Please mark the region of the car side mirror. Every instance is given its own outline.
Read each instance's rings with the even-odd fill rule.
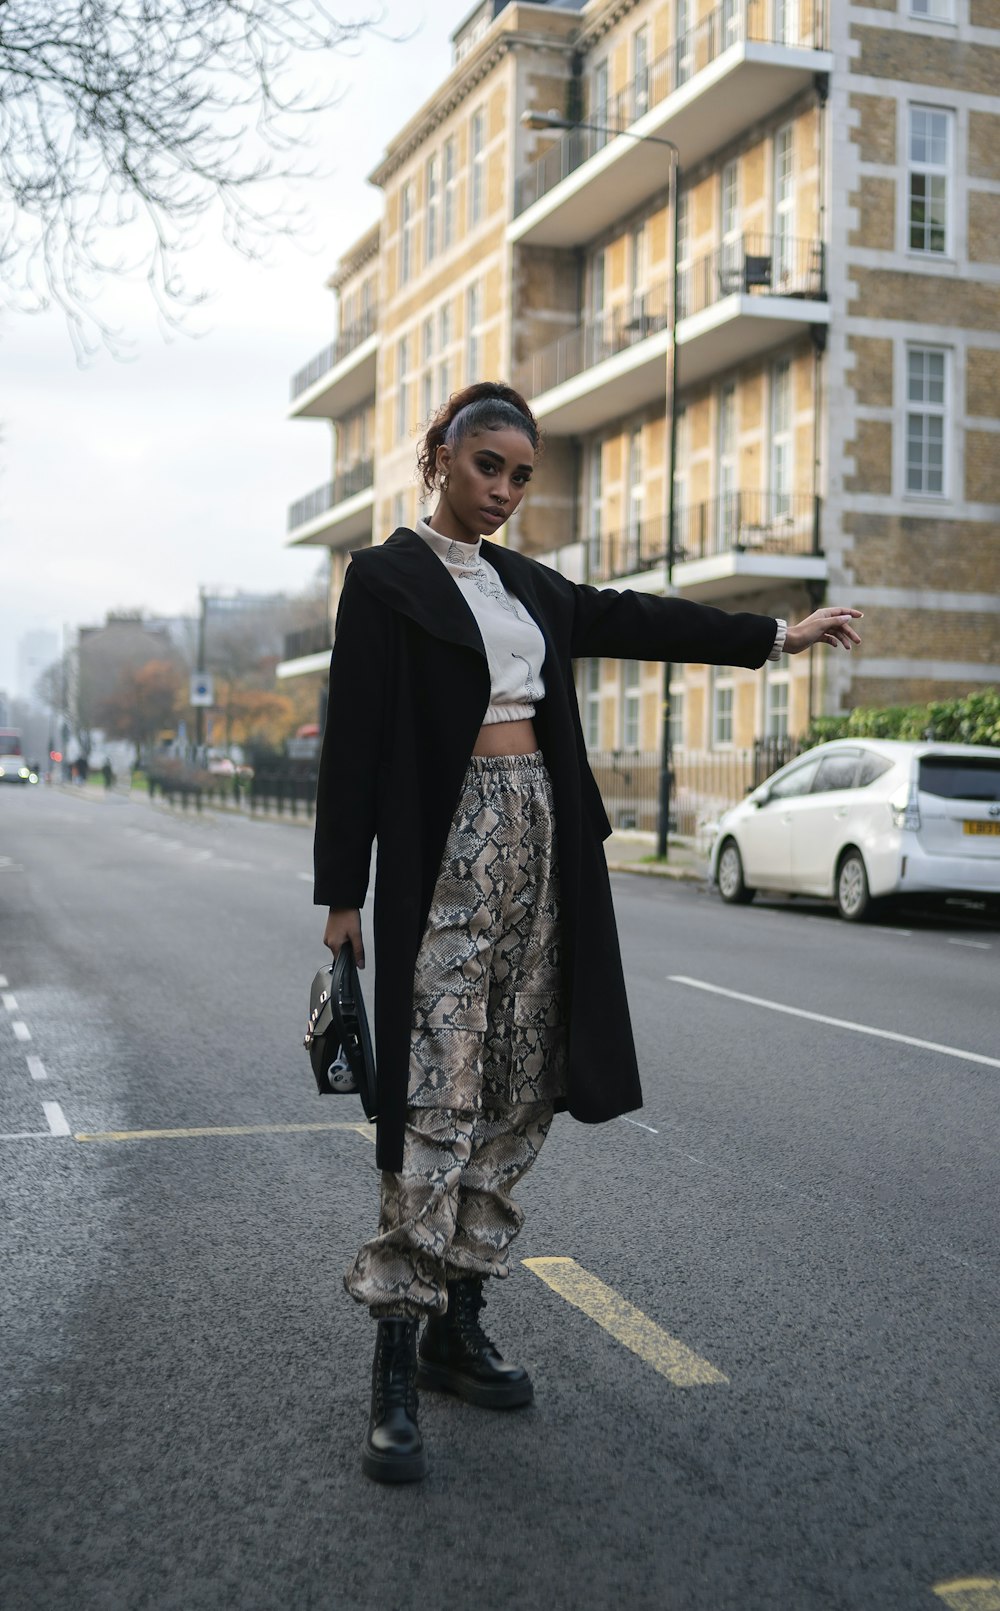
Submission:
[[[771,797],[769,791],[765,786],[752,794],[753,803],[759,808],[767,804]]]

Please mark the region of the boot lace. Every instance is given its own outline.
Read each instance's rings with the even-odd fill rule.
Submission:
[[[400,1338],[393,1340],[383,1334],[379,1336],[379,1351],[374,1383],[374,1408],[379,1420],[390,1410],[399,1407],[403,1408],[412,1416],[416,1416],[417,1400],[412,1336],[408,1330]]]

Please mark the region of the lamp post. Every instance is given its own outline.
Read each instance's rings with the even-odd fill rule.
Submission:
[[[677,448],[677,368],[678,279],[680,152],[675,143],[660,136],[635,134],[606,125],[567,118],[555,112],[529,112],[522,113],[521,122],[524,127],[535,130],[585,130],[667,147],[672,152],[671,182],[672,222],[670,344],[668,364],[668,384],[670,403],[670,422],[666,468],[666,578],[668,592],[672,590],[675,547],[675,472]],[[661,731],[657,855],[664,860],[668,860],[668,832],[672,784],[671,707],[672,664],[664,665]]]

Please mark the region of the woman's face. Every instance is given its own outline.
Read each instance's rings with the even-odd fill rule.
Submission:
[[[444,446],[438,452],[438,467],[447,475],[448,485],[441,491],[441,498],[456,522],[469,535],[464,540],[475,541],[480,535],[493,536],[518,507],[532,475],[535,455],[528,437],[515,427],[485,431],[464,438],[454,449]]]

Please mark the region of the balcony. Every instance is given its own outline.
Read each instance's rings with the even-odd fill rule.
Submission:
[[[822,242],[767,235],[749,235],[719,247],[681,271],[678,283],[678,382],[680,389],[741,365],[829,320],[825,281],[825,250]],[[552,435],[573,435],[595,430],[667,395],[666,357],[670,345],[668,285],[663,284],[610,312],[585,321],[519,366],[514,382],[528,397],[537,416]]]
[[[821,501],[815,496],[760,490],[731,493],[703,503],[684,506],[675,511],[673,590],[679,595],[707,602],[780,584],[826,580],[829,571],[820,544]],[[598,534],[538,558],[571,579],[598,585],[627,586],[637,591],[667,592],[667,521],[661,515],[615,532]]]
[[[323,622],[284,635],[283,658],[275,670],[279,680],[328,669],[332,644],[332,634],[329,622]]]
[[[336,548],[364,539],[370,539],[374,504],[374,461],[368,458],[346,469],[331,482],[325,484],[291,505],[288,517],[289,544],[294,545],[315,545]]]
[[[788,341],[830,321],[825,278],[825,248],[821,241],[796,239],[788,236],[752,234],[721,246],[681,271],[678,284],[678,385],[684,387],[739,366]]]
[[[585,321],[532,356],[516,370],[515,385],[533,400],[533,408],[555,434],[574,434],[594,429],[607,420],[627,414],[665,395],[665,356],[669,348],[669,284],[663,283],[615,308]]]
[[[373,307],[358,321],[312,359],[292,380],[290,418],[317,417],[335,419],[353,410],[375,394],[377,345],[377,308]]]
[[[649,142],[649,136],[670,140],[679,147],[682,170],[698,162],[783,105],[833,69],[833,54],[822,48],[826,35],[824,12],[826,0],[724,0],[619,94],[590,112],[587,120],[617,132],[610,134],[583,129],[569,130],[516,180],[513,221],[507,230],[510,241],[541,246],[574,247],[594,238],[667,185],[670,166],[669,152]]]

